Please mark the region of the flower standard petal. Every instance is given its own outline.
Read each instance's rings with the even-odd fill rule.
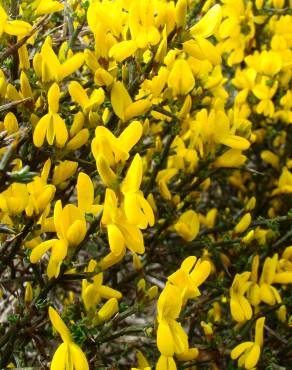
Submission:
[[[45,138],[48,126],[49,126],[51,114],[47,114],[41,118],[38,122],[35,128],[33,136],[33,140],[34,144],[36,147],[40,147],[43,145],[44,139]]]
[[[71,335],[69,330],[60,316],[54,308],[50,306],[49,309],[49,315],[51,322],[55,329],[60,335],[62,339],[65,343],[70,343],[72,342]]]

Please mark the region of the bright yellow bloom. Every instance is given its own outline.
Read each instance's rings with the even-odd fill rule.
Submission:
[[[98,310],[97,315],[97,317],[99,322],[102,322],[110,320],[111,317],[118,312],[119,309],[118,304],[117,298],[111,298]]]
[[[168,86],[172,88],[173,94],[174,96],[181,95],[185,95],[189,93],[194,88],[195,84],[195,79],[193,75],[192,71],[187,61],[183,59],[177,59],[174,63],[169,75],[168,80]]]
[[[19,20],[9,20],[7,15],[3,7],[0,4],[0,38],[4,32],[10,35],[22,37],[28,35],[32,27],[29,23]]]
[[[169,283],[167,283],[158,300],[157,306],[158,314],[157,345],[161,354],[167,357],[172,357],[175,353],[179,354],[188,350],[188,338],[181,325],[176,320],[179,316],[182,306],[182,299],[179,288]]]
[[[249,302],[244,295],[248,289],[251,283],[248,280],[250,276],[250,272],[245,272],[241,274],[236,274],[230,289],[230,306],[231,314],[234,320],[238,322],[243,322],[251,319],[252,315],[252,310],[251,306]]]
[[[104,157],[111,167],[114,167],[118,162],[127,160],[129,157],[129,152],[140,139],[142,135],[143,131],[142,124],[138,121],[132,121],[123,131],[118,138],[113,134],[110,130],[103,126],[97,126],[95,132],[95,137],[92,141],[91,146],[91,150],[96,161],[101,154]]]
[[[156,370],[177,370],[176,364],[172,356],[170,357],[166,357],[168,356],[161,355],[158,360],[158,361],[156,365]]]
[[[101,221],[102,225],[106,226],[107,230],[109,244],[112,254],[121,259],[125,253],[126,246],[133,252],[140,254],[144,253],[144,245],[143,236],[140,230],[136,225],[129,223],[122,209],[118,207],[118,201],[116,195],[112,190],[108,188],[106,192],[104,204],[103,215]]]
[[[59,82],[74,72],[82,66],[84,62],[84,57],[83,53],[77,53],[71,57],[67,59],[61,64],[58,57],[53,50],[51,46],[52,42],[50,37],[47,37],[41,48],[41,53],[36,53],[33,60],[33,66],[37,76],[43,82],[47,82],[54,81]]]
[[[29,217],[34,213],[37,215],[42,213],[44,210],[53,199],[56,189],[54,185],[47,184],[47,181],[51,165],[50,158],[45,163],[40,177],[36,176],[33,181],[27,184],[27,188],[29,195],[29,203],[26,208],[26,212]]]
[[[97,89],[93,91],[89,98],[87,94],[83,87],[76,81],[71,81],[68,88],[70,94],[73,101],[76,101],[81,107],[85,115],[86,115],[91,111],[93,111],[97,109],[97,107],[101,105],[104,101],[105,96],[104,91],[102,88]]]
[[[127,90],[122,82],[116,80],[113,84],[111,92],[111,99],[112,107],[116,115],[124,122],[134,117],[141,115],[145,113],[150,109],[151,105],[150,101],[148,99],[144,99],[138,100],[133,102]]]
[[[243,233],[249,226],[252,220],[251,218],[251,214],[250,213],[246,213],[240,220],[236,225],[234,229],[234,232],[237,234]]]
[[[90,178],[87,174],[81,172],[78,174],[77,185],[77,190],[78,208],[85,213],[91,213],[94,215],[98,214],[102,209],[101,205],[94,204],[94,189],[93,184]]]
[[[60,147],[64,146],[68,138],[68,134],[65,122],[58,113],[59,108],[60,90],[58,85],[55,82],[50,88],[48,92],[48,98],[49,112],[39,120],[35,128],[33,136],[33,140],[36,147],[41,147],[43,144],[45,136],[49,145],[53,145],[56,140],[56,146]]]
[[[199,218],[196,212],[192,210],[188,210],[181,215],[178,220],[174,225],[175,230],[183,239],[187,241],[191,241],[195,239],[199,231],[200,225]]]
[[[55,186],[62,184],[72,176],[74,175],[77,170],[78,166],[77,162],[70,161],[64,160],[66,161],[60,161],[58,165],[55,166],[53,174],[53,179],[52,181]]]
[[[52,324],[55,329],[60,335],[63,341],[63,342],[57,349],[54,355],[51,363],[50,370],[64,370],[68,369],[77,370],[89,370],[89,366],[85,355],[79,346],[75,344],[72,340],[71,335],[67,327],[55,309],[49,306],[49,316]]]
[[[257,319],[256,323],[255,332],[255,341],[244,342],[236,346],[231,352],[231,357],[233,360],[239,357],[238,362],[238,366],[247,369],[251,369],[255,368],[260,356],[262,345],[263,347],[263,333],[264,327],[265,317],[260,317],[262,318]]]
[[[113,289],[107,286],[103,285],[103,273],[101,272],[92,277],[91,279],[93,282],[91,283],[85,279],[82,280],[82,299],[84,303],[86,310],[93,308],[100,302],[102,298],[109,299],[113,298],[118,299],[122,299],[122,294],[116,290]],[[91,260],[88,265],[86,272],[93,272],[98,266],[96,261]]]
[[[35,12],[36,15],[40,15],[49,14],[60,11],[64,9],[64,5],[59,2],[60,1],[48,0],[38,0],[38,4],[36,9]]]
[[[220,5],[216,4],[209,10],[208,11],[200,21],[193,26],[191,27],[190,32],[193,37],[198,37],[207,38],[211,36],[215,31],[221,22],[222,16],[222,10]]]
[[[143,167],[142,160],[139,154],[136,154],[132,162],[122,183],[120,188],[124,196],[124,202],[123,204],[125,212],[127,218],[130,223],[136,225],[142,229],[146,229],[149,223],[149,227],[154,225],[154,215],[151,207],[147,200],[144,197],[143,192],[139,190],[142,180],[143,171]]]
[[[226,168],[238,167],[240,166],[246,161],[247,157],[243,155],[241,150],[237,149],[230,149],[227,151],[219,157],[217,158],[214,164],[217,167],[228,167]]]
[[[86,232],[86,222],[83,212],[73,204],[68,204],[63,208],[60,200],[58,200],[55,205],[54,210],[54,225],[58,238],[59,239],[51,239],[43,242],[34,248],[30,256],[30,262],[35,263],[51,248],[51,254],[47,270],[48,278],[58,277],[61,265],[67,254],[68,247],[75,247],[81,243],[85,236]]]
[[[160,34],[158,30],[155,26],[155,15],[154,0],[135,0],[137,1],[132,1],[129,10],[129,26],[131,34],[133,40],[135,40],[139,48],[145,48],[151,45],[155,45],[159,43],[160,39]]]
[[[207,261],[202,261],[194,256],[188,256],[182,263],[180,269],[179,269],[168,277],[168,281],[180,289],[181,294],[183,302],[183,305],[185,305],[188,299],[192,299],[200,295],[199,287],[208,277],[211,271],[211,264]]]
[[[292,174],[288,169],[287,167],[283,167],[281,174],[278,181],[278,188],[273,191],[273,195],[284,193],[292,193]]]
[[[4,191],[0,195],[0,209],[4,212],[11,216],[19,214],[24,211],[28,204],[29,200],[29,194],[27,190],[27,185],[18,183],[13,183]]]

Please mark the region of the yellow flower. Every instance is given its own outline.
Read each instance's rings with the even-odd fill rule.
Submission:
[[[214,165],[216,167],[228,167],[226,168],[238,167],[240,166],[246,161],[247,157],[243,155],[242,156],[242,151],[238,149],[230,149],[216,159]]]
[[[106,226],[107,230],[109,244],[112,254],[118,258],[122,258],[125,253],[126,246],[133,252],[140,254],[144,253],[144,245],[143,236],[139,228],[135,225],[129,223],[122,209],[118,207],[118,201],[116,195],[113,190],[108,188],[106,191],[104,204],[103,215],[101,221],[102,225]]]
[[[222,10],[220,5],[216,4],[210,9],[208,11],[203,17],[200,21],[190,28],[190,32],[193,37],[198,37],[207,38],[211,36],[215,31],[221,22],[222,16]]]
[[[113,315],[117,313],[119,309],[118,304],[118,302],[116,298],[111,298],[98,310],[97,315],[99,322],[101,322],[108,321]]]
[[[128,92],[123,83],[119,81],[114,81],[111,91],[111,99],[112,107],[115,113],[123,122],[127,121],[132,118],[146,113],[150,109],[151,105],[150,101],[148,99],[144,99],[138,100],[133,102]]]
[[[180,269],[179,269],[168,277],[168,281],[180,289],[181,294],[183,302],[183,305],[185,305],[188,299],[192,299],[200,295],[199,287],[208,277],[211,271],[211,264],[207,261],[202,261],[194,256],[188,256],[182,263]]]
[[[168,357],[168,356],[161,355],[158,360],[157,364],[156,365],[156,370],[177,370],[176,364],[172,356]]]
[[[129,152],[140,139],[142,135],[143,131],[143,127],[139,121],[132,121],[123,131],[118,138],[113,134],[110,130],[103,126],[97,126],[95,132],[95,137],[92,141],[91,145],[91,149],[95,160],[101,155],[105,158],[111,167],[114,167],[118,162],[127,160],[129,157]]]
[[[52,324],[55,329],[60,335],[63,341],[63,342],[57,349],[54,355],[51,363],[50,370],[64,370],[68,369],[77,370],[89,370],[89,366],[85,355],[79,346],[75,344],[72,340],[71,335],[67,327],[59,315],[53,307],[49,307],[49,316]]]
[[[57,278],[59,274],[61,265],[67,254],[68,247],[75,247],[81,243],[85,236],[86,232],[86,222],[84,217],[84,213],[73,204],[68,204],[63,208],[60,200],[58,200],[55,205],[54,210],[54,225],[58,238],[59,239],[51,239],[41,243],[34,248],[30,256],[31,263],[35,263],[51,248],[51,255],[47,269],[47,273],[49,278],[53,277]]]
[[[80,84],[76,81],[71,81],[68,88],[70,94],[73,101],[76,101],[81,107],[85,115],[86,115],[91,111],[93,111],[97,109],[97,107],[101,105],[104,101],[105,96],[104,91],[102,88],[97,89],[93,91],[90,97],[89,98],[86,92]]]
[[[142,229],[146,229],[149,223],[149,227],[154,225],[154,216],[153,211],[149,203],[144,197],[143,193],[139,189],[142,181],[143,171],[143,167],[142,160],[139,154],[136,154],[132,162],[122,183],[120,188],[124,196],[124,202],[123,204],[125,212],[127,218],[130,223],[136,225]]]
[[[154,4],[153,0],[135,0],[137,1],[132,1],[129,10],[129,26],[131,34],[133,40],[135,40],[139,48],[145,48],[151,45],[155,45],[159,43],[160,39],[160,34],[158,30],[155,26],[155,11]]]
[[[55,194],[56,189],[54,185],[47,184],[47,180],[49,173],[51,165],[50,158],[45,163],[40,177],[36,176],[33,181],[27,184],[27,188],[29,195],[29,203],[26,208],[26,213],[29,217],[34,213],[37,215],[42,213],[44,210],[53,199]]]
[[[177,59],[174,64],[169,74],[168,81],[168,86],[172,88],[174,96],[181,95],[186,95],[194,88],[195,84],[195,79],[193,75],[192,71],[187,61],[183,59]]]
[[[135,41],[131,40],[127,40],[129,41],[123,41],[113,45],[109,51],[109,57],[111,57],[118,62],[122,62],[127,58],[131,56],[134,54],[138,47]]]
[[[103,273],[101,272],[92,277],[91,280],[94,282],[90,283],[85,279],[82,280],[82,299],[84,303],[86,310],[93,308],[100,302],[102,298],[109,299],[113,298],[118,299],[122,299],[122,294],[116,290],[113,289],[107,286],[103,285]],[[98,266],[96,261],[91,260],[88,265],[86,272],[93,272]]]
[[[244,342],[236,346],[231,352],[231,357],[233,360],[239,357],[238,362],[238,366],[247,369],[251,369],[255,368],[260,356],[261,350],[262,345],[263,347],[263,333],[264,327],[265,317],[260,317],[262,318],[257,319],[256,323],[255,334],[255,341]]]
[[[269,305],[274,305],[277,303],[281,303],[281,297],[277,289],[272,286],[276,275],[276,271],[278,260],[278,256],[276,253],[273,258],[267,257],[265,260],[263,267],[261,276],[259,280],[260,292],[260,296],[262,301]]]
[[[35,12],[36,15],[40,15],[49,14],[63,10],[64,7],[65,6],[58,1],[48,0],[40,0],[36,9]]]
[[[72,176],[74,175],[77,170],[78,166],[77,162],[70,161],[64,160],[66,161],[60,161],[58,165],[55,166],[53,174],[53,179],[52,181],[54,185],[59,185],[63,183]]]
[[[181,325],[176,320],[179,316],[182,306],[182,299],[179,288],[173,285],[168,283],[162,292],[158,300],[157,306],[158,314],[157,345],[161,354],[167,357],[172,357],[174,353],[179,354],[188,350],[188,338]]]
[[[18,183],[13,183],[4,191],[0,195],[0,209],[4,212],[11,216],[19,214],[24,211],[28,204],[29,200],[29,194],[27,190],[27,185]]]
[[[22,37],[28,35],[32,27],[29,23],[19,20],[9,20],[7,15],[5,11],[1,5],[0,6],[0,37],[2,36],[3,32],[4,32],[10,35]]]
[[[273,191],[273,195],[284,193],[292,193],[292,174],[288,169],[287,167],[283,167],[280,177],[278,181],[278,188]]]
[[[252,220],[251,218],[251,214],[250,213],[246,213],[240,220],[236,225],[234,229],[234,232],[237,234],[243,233],[249,226]]]
[[[41,53],[36,53],[33,60],[33,66],[37,76],[43,82],[47,82],[54,81],[59,82],[74,72],[82,66],[84,62],[84,56],[81,52],[74,55],[68,58],[61,64],[57,56],[53,50],[51,45],[52,43],[51,38],[48,36],[43,44],[41,49]]]
[[[199,231],[200,225],[199,218],[196,212],[192,210],[188,210],[181,215],[178,220],[174,225],[175,230],[183,239],[187,241],[191,241],[195,239]]]
[[[90,178],[86,173],[80,172],[78,176],[77,183],[77,191],[78,207],[82,212],[87,213],[91,213],[94,215],[98,214],[102,209],[101,205],[94,204],[94,188],[92,182]]]
[[[231,314],[234,320],[238,322],[243,322],[251,319],[252,315],[252,310],[251,306],[249,302],[244,295],[248,289],[251,283],[248,281],[250,274],[249,272],[245,272],[241,274],[236,274],[234,280],[230,289],[230,306]]]
[[[58,84],[54,83],[50,88],[48,92],[48,98],[49,112],[39,120],[35,128],[33,136],[33,141],[36,147],[41,147],[43,144],[46,135],[48,145],[53,145],[56,139],[56,146],[60,147],[64,146],[68,138],[68,134],[65,122],[58,113],[59,108],[60,90]]]

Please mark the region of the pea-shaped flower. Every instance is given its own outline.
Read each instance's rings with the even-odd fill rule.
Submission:
[[[64,370],[68,369],[77,370],[88,370],[89,368],[88,363],[86,357],[81,348],[72,341],[71,334],[67,327],[59,315],[53,307],[49,307],[49,316],[52,324],[55,329],[60,335],[63,341],[63,342],[57,349],[54,355],[51,363],[50,370]]]
[[[56,146],[60,147],[64,146],[68,138],[68,134],[65,122],[58,113],[59,108],[60,90],[58,84],[54,83],[50,88],[48,92],[48,98],[49,112],[39,120],[35,128],[33,136],[33,140],[36,147],[40,147],[43,145],[45,136],[49,145],[53,145],[56,140]]]

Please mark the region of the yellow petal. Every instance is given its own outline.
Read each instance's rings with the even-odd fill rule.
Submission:
[[[62,147],[64,146],[68,138],[68,133],[66,125],[64,120],[56,113],[54,114],[53,115],[53,122],[56,139],[56,145],[61,148]]]
[[[50,306],[49,309],[49,315],[51,322],[55,329],[60,335],[62,339],[65,343],[70,343],[71,341],[71,335],[67,327],[57,312],[54,308]]]
[[[125,243],[123,235],[120,230],[116,225],[112,224],[111,224],[107,226],[107,229],[109,244],[111,251],[114,255],[120,255],[125,248]]]
[[[234,149],[246,150],[247,149],[250,147],[250,142],[246,139],[242,137],[235,135],[228,135],[228,136],[222,139],[221,142],[223,144]]]
[[[254,342],[250,341],[245,342],[241,343],[234,348],[232,349],[231,354],[231,359],[235,360],[236,359],[247,349],[254,345]]]
[[[86,173],[80,172],[78,176],[77,183],[77,192],[78,206],[82,211],[87,212],[88,212],[89,207],[93,204],[94,196],[94,190],[92,182],[90,178]]]
[[[73,342],[69,344],[69,348],[72,361],[74,368],[74,370],[89,370],[89,366],[85,355],[81,348],[74,343]]]
[[[99,293],[103,298],[108,299],[114,298],[119,299],[123,298],[122,297],[122,294],[118,291],[107,286],[103,285],[101,285],[98,289]]]
[[[88,142],[89,136],[89,130],[85,128],[81,130],[67,143],[66,147],[67,149],[72,151],[78,149],[82,146]]]
[[[162,354],[167,357],[169,357],[173,356],[174,352],[174,344],[172,334],[169,326],[166,320],[161,320],[158,326],[157,335],[157,346],[161,354]]]
[[[85,91],[81,85],[76,81],[72,81],[69,85],[68,89],[70,94],[73,101],[76,101],[81,107],[83,111],[87,106],[88,106],[90,102],[88,97]]]
[[[197,37],[196,40],[201,50],[201,51],[205,57],[207,59],[214,65],[220,65],[222,62],[221,56],[219,52],[213,44],[204,38],[200,37]]]
[[[132,100],[128,92],[122,82],[118,81],[113,83],[113,86],[111,92],[111,99],[112,107],[115,113],[120,119],[124,121],[125,117],[125,110],[132,102]]]
[[[109,320],[117,311],[118,313],[118,302],[116,298],[112,298],[108,300],[97,313],[100,320],[105,321]]]
[[[50,367],[50,370],[66,370],[66,362],[68,354],[68,344],[66,343],[62,343],[57,349],[52,359]]]
[[[129,168],[121,186],[121,191],[124,193],[130,193],[137,192],[139,189],[141,184],[143,172],[143,167],[142,160],[139,154],[137,153],[134,158]]]
[[[180,354],[188,350],[188,337],[181,325],[181,324],[174,320],[170,320],[169,322],[169,326],[171,331],[174,345],[174,349],[175,353]]]
[[[40,147],[43,145],[44,139],[45,138],[48,126],[49,126],[51,115],[47,114],[41,118],[38,122],[35,128],[33,136],[33,140],[34,144],[36,147]]]
[[[51,239],[41,243],[34,248],[31,253],[30,258],[31,263],[37,263],[44,254],[49,250],[56,240],[57,239]]]
[[[75,246],[79,245],[84,238],[86,233],[86,224],[84,219],[81,220],[79,219],[74,222],[71,225],[68,229],[66,235],[70,246]]]
[[[53,244],[52,251],[52,257],[55,261],[62,262],[65,258],[67,254],[68,247],[68,243],[63,238],[62,240],[58,240]]]
[[[207,38],[213,34],[220,23],[222,18],[222,10],[220,5],[216,4],[205,14],[199,22],[192,27],[191,27],[190,31],[193,37],[198,37]]]
[[[178,95],[186,95],[194,88],[195,84],[195,80],[191,69],[189,65],[186,60],[182,59],[177,59],[179,60],[176,60],[172,68],[168,78],[168,86],[172,88],[173,89],[173,93],[175,96]]]
[[[64,78],[68,76],[74,72],[82,66],[84,62],[84,57],[83,53],[76,53],[74,56],[68,59],[60,66],[59,73],[59,80],[63,80]]]
[[[124,121],[127,121],[134,117],[136,117],[144,114],[149,110],[151,106],[151,102],[147,99],[142,99],[132,103],[124,109]]]
[[[109,51],[109,57],[111,57],[117,61],[117,62],[121,62],[125,60],[127,58],[133,55],[137,49],[137,45],[135,41],[133,40],[129,40],[127,41],[123,41],[118,43],[111,47]]]
[[[126,127],[120,135],[118,139],[120,141],[123,148],[126,152],[129,152],[133,147],[140,139],[142,135],[143,131],[143,127],[141,123],[138,121],[133,121]]]
[[[9,21],[4,24],[4,31],[9,34],[11,35],[24,37],[24,36],[28,35],[32,27],[30,24],[24,21],[16,20],[12,21]]]
[[[256,365],[259,359],[260,355],[260,347],[258,344],[254,344],[248,351],[248,352],[246,355],[245,362],[244,364],[246,369],[253,369]]]
[[[57,113],[59,109],[59,105],[60,91],[59,87],[57,83],[54,83],[50,88],[48,92],[48,100],[49,110],[53,113]]]
[[[36,15],[40,15],[49,14],[63,10],[64,7],[65,6],[57,1],[47,0],[42,0],[39,4],[35,12]]]
[[[262,318],[257,319],[256,323],[255,334],[255,343],[262,347],[263,343],[263,333],[264,329],[265,317],[260,317]]]

